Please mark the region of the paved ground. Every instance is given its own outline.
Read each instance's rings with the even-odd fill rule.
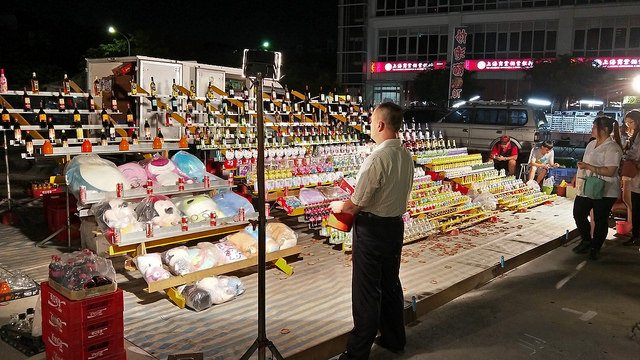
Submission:
[[[408,343],[405,355],[397,356],[379,348],[373,350],[371,359],[433,359],[446,360],[469,359],[640,359],[640,254],[637,248],[624,247],[611,233],[600,260],[593,262],[571,252],[572,245],[559,248],[449,303],[421,318],[419,322],[408,328]]]

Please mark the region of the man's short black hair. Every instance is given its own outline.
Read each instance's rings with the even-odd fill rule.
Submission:
[[[398,105],[394,103],[390,102],[384,102],[377,106],[377,109],[384,110],[382,114],[382,119],[394,132],[398,132],[401,128],[403,123],[403,109]]]
[[[545,147],[550,150],[552,150],[554,146],[554,144],[553,142],[549,140],[544,140],[546,141],[542,142],[541,146]]]

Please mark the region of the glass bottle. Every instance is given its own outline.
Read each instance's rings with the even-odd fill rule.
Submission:
[[[190,96],[192,97],[196,97],[196,88],[193,80],[191,80],[190,83]]]
[[[117,99],[114,92],[112,90],[111,95],[111,111],[116,112],[118,111],[118,106]]]
[[[61,132],[61,135],[60,140],[63,148],[64,147],[68,147],[68,139],[66,135],[64,128]]]
[[[144,127],[144,134],[145,140],[149,140],[151,139],[150,134],[151,136],[151,128],[149,123],[148,120],[145,120]]]
[[[101,86],[100,85],[100,81],[98,80],[98,76],[95,76],[95,79],[93,83],[93,95],[98,96],[100,95]]]
[[[28,156],[32,156],[34,152],[34,148],[33,139],[31,135],[29,130],[28,129],[25,138],[25,140],[26,152]]]
[[[23,97],[22,100],[23,104],[23,108],[25,112],[29,112],[33,110],[32,109],[30,98],[27,92],[27,90],[25,86],[23,93]]]
[[[105,108],[103,107],[102,111],[101,112],[101,120],[103,128],[109,127],[108,126],[109,120],[109,116],[107,113]]]
[[[91,94],[89,94],[87,99],[88,107],[88,111],[91,112],[95,112],[96,108],[95,100]]]
[[[21,143],[22,137],[22,131],[19,123],[16,119],[14,126],[14,142],[17,144]]]
[[[157,89],[156,84],[153,77],[151,77],[150,86],[150,94],[153,98],[154,97],[157,95]],[[157,104],[156,105],[157,107]]]
[[[150,96],[151,110],[153,111],[157,111],[158,109],[158,104],[156,96],[152,94],[151,98]]]
[[[31,90],[33,94],[38,94],[39,92],[39,83],[35,72],[32,73],[31,84]]]
[[[127,103],[127,109],[126,116],[127,126],[131,128],[132,127],[135,125],[134,122],[134,116],[131,110],[131,107],[129,103]]]
[[[48,128],[48,133],[49,139],[53,145],[55,142],[55,128],[53,124],[53,121],[51,117],[49,117],[47,128]]]
[[[58,98],[57,100],[58,104],[58,108],[60,112],[64,112],[66,108],[65,99],[62,93],[63,92],[59,92]]]
[[[5,78],[4,68],[3,68],[1,69],[0,70],[0,93],[4,93],[8,92],[8,84],[6,76]]]
[[[137,82],[132,78],[130,82],[131,92],[132,95],[137,95],[138,85],[137,87]]]
[[[109,122],[108,128],[109,130],[109,138],[111,141],[115,141],[116,139],[116,130],[113,122]]]
[[[172,79],[172,97],[175,97],[179,96],[179,92],[178,87],[176,83],[175,79],[176,78]]]
[[[67,74],[64,74],[64,76],[62,84],[62,90],[65,95],[70,95],[71,92],[70,81]]]
[[[73,115],[73,120],[72,127],[77,127],[77,126],[81,121],[81,115],[77,107],[77,103],[74,108]]]
[[[7,109],[5,105],[3,103],[3,109],[1,114],[1,118],[2,122],[4,128],[7,129],[10,127],[11,119],[10,114]]]
[[[108,145],[108,141],[107,136],[104,128],[101,129],[100,142],[102,146],[104,146]]]

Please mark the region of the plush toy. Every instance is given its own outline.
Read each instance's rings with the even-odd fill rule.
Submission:
[[[157,253],[147,254],[136,257],[136,263],[139,270],[143,275],[148,284],[149,283],[155,281],[167,279],[171,277],[170,273],[162,267],[161,255]]]
[[[163,186],[168,186],[177,184],[179,178],[183,178],[186,183],[193,183],[193,180],[181,173],[172,161],[164,157],[156,155],[144,165],[147,172],[148,178],[153,180]]]
[[[190,260],[187,246],[180,246],[175,248],[168,250],[162,254],[162,260],[169,268],[173,274],[178,275],[183,275],[189,273],[193,271]]]
[[[157,226],[164,227],[180,224],[181,220],[181,216],[179,211],[173,203],[169,200],[157,200],[153,205],[154,209],[158,215],[152,219],[153,224]]]
[[[129,203],[120,199],[112,199],[108,202],[110,208],[103,213],[103,219],[106,225],[114,229],[120,229],[121,234],[124,234],[137,231],[142,231],[142,225],[137,221],[135,213],[132,207]]]
[[[123,175],[126,178],[129,188],[138,188],[145,185],[148,178],[145,169],[141,165],[136,162],[131,162],[118,166],[118,169]]]
[[[188,254],[191,262],[191,266],[194,271],[202,270],[214,267],[216,264],[215,258],[208,250],[197,247],[192,247],[188,249]]]
[[[199,158],[194,155],[182,150],[174,154],[171,159],[181,172],[191,178],[201,183],[206,173],[206,169],[204,164]]]
[[[209,196],[203,194],[181,200],[178,204],[178,209],[187,216],[189,217],[189,221],[193,223],[208,220],[211,212],[215,212],[217,217],[220,218],[225,217],[216,204]]]

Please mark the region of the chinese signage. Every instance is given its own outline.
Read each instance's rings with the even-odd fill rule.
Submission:
[[[465,60],[464,65],[465,69],[469,71],[484,71],[507,70],[522,70],[530,68],[533,66],[533,59],[483,59],[481,60]]]
[[[621,69],[636,68],[640,68],[640,57],[599,57],[592,59],[594,66],[599,66],[603,68],[612,69]]]
[[[450,71],[450,82],[449,99],[460,99],[463,86],[463,80],[466,48],[467,34],[465,27],[457,27],[454,28],[452,61]]]
[[[434,70],[442,70],[446,68],[447,62],[443,60],[439,61],[409,61],[387,62],[370,62],[370,73],[376,73],[401,72],[416,72]]]

